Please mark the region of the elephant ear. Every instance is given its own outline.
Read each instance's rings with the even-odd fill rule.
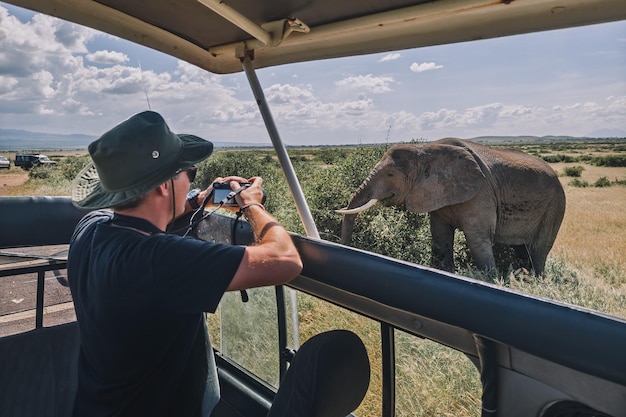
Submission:
[[[406,200],[406,208],[410,211],[420,213],[431,212],[443,207],[467,201],[477,194],[480,189],[487,183],[476,156],[465,147],[437,144],[432,145],[425,145],[426,151],[418,164],[421,172],[415,180],[413,188]]]

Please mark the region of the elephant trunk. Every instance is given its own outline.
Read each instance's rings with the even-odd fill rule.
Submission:
[[[352,237],[354,222],[356,217],[356,213],[351,215],[345,215],[342,222],[341,233],[341,243],[345,245],[349,245],[351,241],[351,235]]]
[[[370,180],[376,172],[376,167],[374,169],[358,189],[348,205],[344,208],[336,211],[337,213],[344,214],[344,218],[342,222],[341,238],[341,242],[346,245],[350,243],[353,230],[354,222],[358,213],[366,210],[376,204],[378,200],[371,197]]]

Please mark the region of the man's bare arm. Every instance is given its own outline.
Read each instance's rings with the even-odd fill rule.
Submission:
[[[262,198],[261,179],[255,178],[251,187],[242,192],[237,196],[238,202],[244,209],[244,213],[249,222],[255,237],[255,244],[246,247],[243,259],[227,290],[239,290],[261,286],[285,284],[300,274],[302,270],[302,263],[299,255],[288,232],[272,215],[265,211],[259,202]]]

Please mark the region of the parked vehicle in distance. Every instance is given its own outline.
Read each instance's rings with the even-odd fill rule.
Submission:
[[[15,166],[19,166],[26,170],[27,170],[33,167],[42,166],[49,166],[56,165],[55,161],[50,160],[48,156],[41,154],[17,154],[15,160]]]
[[[0,156],[0,169],[10,169],[10,160],[6,157],[4,156]]]

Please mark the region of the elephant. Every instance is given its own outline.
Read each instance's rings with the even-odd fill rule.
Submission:
[[[453,252],[454,233],[456,229],[463,231],[473,260],[478,268],[490,272],[496,270],[492,244],[512,245],[516,257],[524,267],[538,275],[543,274],[547,256],[555,240],[565,213],[565,193],[556,173],[545,161],[521,151],[486,146],[475,142],[454,138],[445,138],[436,141],[419,144],[396,144],[390,147],[356,191],[346,208],[336,211],[344,215],[342,226],[342,243],[349,245],[356,215],[379,202],[387,205],[404,206],[407,210],[417,213],[429,213],[432,239],[432,266],[454,273]]]

